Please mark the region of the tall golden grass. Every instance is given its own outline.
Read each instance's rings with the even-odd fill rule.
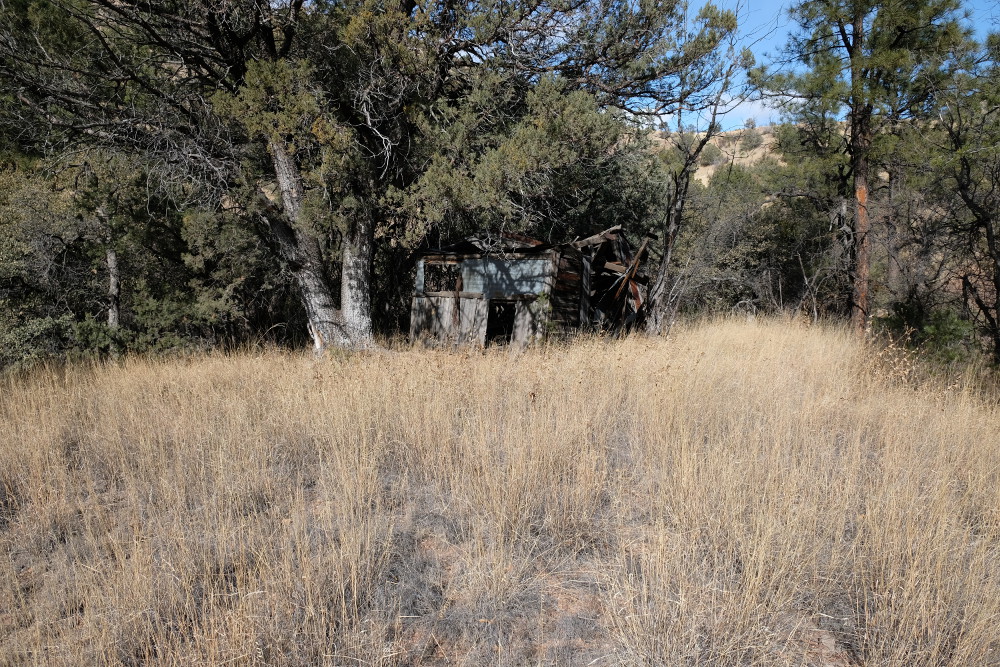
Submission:
[[[1000,412],[977,392],[903,378],[905,366],[835,329],[780,322],[721,321],[688,326],[665,340],[585,341],[527,351],[456,352],[412,350],[321,359],[276,352],[167,361],[139,360],[41,373],[0,385],[0,664],[516,665],[585,664],[826,665],[965,665],[1000,663]]]

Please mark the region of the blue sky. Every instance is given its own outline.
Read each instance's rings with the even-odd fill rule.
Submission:
[[[768,54],[777,55],[787,38],[789,31],[796,27],[788,20],[787,9],[792,3],[787,0],[714,0],[715,4],[725,8],[737,9],[740,22],[740,30],[745,45],[750,47],[759,63],[768,62]],[[1000,31],[1000,0],[964,0],[963,5],[971,15],[971,21],[978,37],[982,38],[990,31]],[[766,125],[779,121],[779,114],[758,102],[747,102],[730,112],[723,120],[724,129],[741,128],[747,118],[753,118],[758,125]],[[690,6],[701,5],[693,0]]]

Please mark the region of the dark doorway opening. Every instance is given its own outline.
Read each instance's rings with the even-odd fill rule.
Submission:
[[[489,302],[486,332],[486,345],[500,345],[510,343],[513,338],[516,309],[516,302],[512,301],[492,299]]]

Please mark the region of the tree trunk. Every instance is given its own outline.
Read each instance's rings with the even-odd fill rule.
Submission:
[[[670,269],[672,254],[680,227],[690,177],[690,173],[682,173],[678,177],[672,202],[668,209],[667,216],[664,226],[664,248],[657,274],[649,291],[647,311],[646,330],[648,335],[661,335],[668,324],[672,290]]]
[[[115,357],[119,356],[120,350],[117,332],[120,326],[120,270],[118,254],[113,244],[113,235],[110,219],[103,204],[96,207],[95,214],[103,225],[106,233],[105,241],[106,257],[106,264],[108,272],[108,280],[107,295],[108,301],[107,324],[112,336],[110,347],[111,354]]]
[[[299,287],[309,324],[309,331],[313,340],[315,352],[321,352],[331,345],[339,347],[355,347],[355,342],[344,330],[324,268],[318,242],[312,238],[300,238],[306,235],[299,231],[297,245],[298,265],[293,267],[294,276]]]
[[[985,221],[984,225],[988,251],[990,258],[993,292],[993,312],[991,336],[992,340],[994,365],[1000,366],[1000,240],[998,240],[994,222],[992,218]]]
[[[346,312],[337,309],[332,289],[327,278],[318,240],[305,229],[301,219],[304,194],[301,175],[293,157],[279,141],[271,140],[269,147],[281,195],[283,216],[267,215],[268,222],[282,255],[288,262],[298,285],[307,316],[315,350],[319,353],[331,345],[343,347],[366,347],[371,344],[372,332],[370,310],[370,269],[373,244],[370,225],[362,226],[361,234],[345,240],[343,265],[345,281],[342,287],[342,303],[347,305]]]
[[[371,218],[367,214],[361,213],[343,237],[341,300],[341,315],[344,331],[356,345],[370,345],[373,336],[371,298],[371,279],[374,250],[373,226]]]
[[[871,144],[871,106],[867,103],[864,85],[863,57],[865,45],[864,13],[859,11],[854,17],[850,42],[844,42],[851,61],[850,140],[850,149],[854,186],[855,209],[853,233],[851,319],[851,327],[862,336],[866,332],[870,310],[869,291],[871,256],[871,244],[868,199],[869,155]]]
[[[868,208],[868,181],[867,177],[868,165],[867,156],[862,154],[855,161],[854,181],[855,191],[855,214],[853,234],[854,240],[851,315],[852,329],[863,335],[867,328],[870,307],[869,300],[869,291],[871,256],[871,246],[870,223]]]
[[[106,260],[109,278],[108,285],[108,302],[107,325],[113,331],[117,330],[120,325],[120,272],[117,253],[115,249],[109,244],[106,249]]]
[[[905,291],[900,289],[901,275],[901,264],[900,255],[902,248],[897,224],[900,216],[897,207],[899,203],[897,193],[900,187],[901,170],[897,165],[893,165],[889,171],[888,207],[889,211],[885,216],[886,230],[886,260],[887,264],[886,275],[886,285],[890,293],[897,299]]]

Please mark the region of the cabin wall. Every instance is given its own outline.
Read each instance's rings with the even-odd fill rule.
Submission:
[[[486,299],[501,298],[527,294],[539,294],[545,291],[546,282],[550,272],[550,260],[546,257],[535,259],[506,259],[495,257],[486,257],[475,259],[467,259],[462,262],[463,291],[482,293]]]
[[[585,283],[589,288],[589,278],[587,274],[582,253],[574,249],[567,249],[560,254],[557,262],[554,283],[550,294],[551,312],[551,324],[554,330],[566,332],[576,331],[580,328],[581,318],[581,301]]]
[[[546,303],[537,299],[521,300],[516,303],[514,328],[512,342],[524,345],[544,337],[548,327],[549,317],[549,309]]]
[[[413,297],[411,311],[410,340],[424,339],[441,343],[474,344],[483,345],[485,341],[486,327],[488,312],[488,301],[480,298],[445,296],[418,296]],[[456,319],[456,303],[458,307],[458,316]]]
[[[486,344],[491,302],[513,303],[514,315],[512,329],[508,329],[510,342],[524,345],[542,338],[554,328],[551,323],[553,299],[560,269],[560,252],[556,250],[534,257],[466,257],[447,260],[419,260],[417,266],[416,294],[411,302],[410,340],[422,339],[442,344]],[[461,293],[425,292],[428,268],[425,262],[458,266],[461,276]],[[574,287],[576,294],[562,294],[560,304],[563,313],[576,318],[567,327],[574,328],[579,320],[579,281]],[[568,261],[579,270],[581,253],[574,251],[575,258]]]

